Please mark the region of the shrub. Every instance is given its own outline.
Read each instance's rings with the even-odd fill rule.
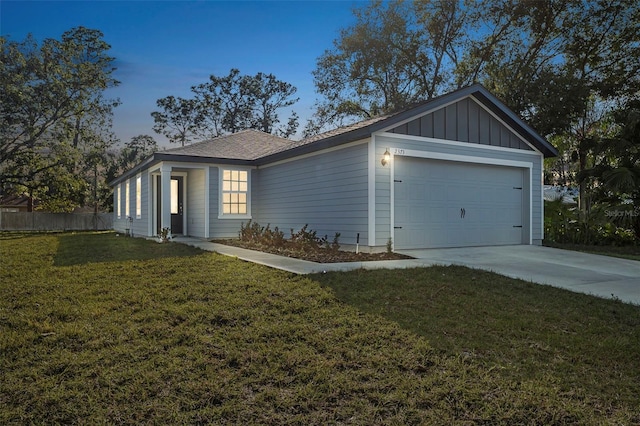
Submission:
[[[286,242],[283,232],[276,227],[272,230],[269,223],[266,227],[261,226],[256,222],[250,220],[246,225],[242,222],[239,234],[239,239],[242,241],[267,246],[271,246],[279,248],[283,248]]]
[[[309,230],[308,228],[308,224],[305,224],[298,232],[294,232],[291,228],[291,237],[290,241],[296,248],[303,249],[309,249],[316,250],[324,245],[324,241],[317,237],[317,231]]]
[[[610,213],[614,211],[621,211],[606,203],[595,204],[587,213],[581,213],[576,206],[563,204],[561,200],[545,201],[545,239],[555,243],[563,244],[608,245],[620,246],[637,244],[637,240],[632,229],[628,228],[623,220],[619,220]]]

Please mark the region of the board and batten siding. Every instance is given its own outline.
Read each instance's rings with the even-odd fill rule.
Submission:
[[[189,169],[187,174],[186,195],[186,201],[187,207],[186,211],[187,217],[187,232],[189,236],[204,238],[205,236],[205,184],[205,169]]]
[[[524,197],[523,210],[527,212],[526,216],[527,222],[529,208],[531,208],[531,239],[533,244],[541,244],[543,231],[542,207],[542,155],[534,151],[517,149],[498,149],[491,147],[484,147],[480,144],[468,143],[450,143],[417,136],[411,136],[380,133],[375,136],[375,148],[376,156],[381,158],[385,149],[394,148],[432,153],[460,156],[474,157],[481,164],[484,158],[489,162],[491,159],[532,163],[531,181],[526,177],[523,191],[532,190],[532,197]],[[378,245],[387,241],[391,233],[391,217],[390,212],[391,200],[390,175],[392,166],[383,167],[378,160],[376,164],[376,188],[375,192],[376,204],[376,241]]]
[[[363,141],[348,146],[254,170],[256,177],[253,188],[254,212],[254,219],[263,226],[270,225],[272,229],[277,226],[289,238],[291,229],[296,232],[306,224],[321,237],[327,236],[330,242],[336,233],[340,233],[339,243],[344,244],[356,244],[357,234],[360,233],[360,245],[366,245],[368,237],[368,189],[367,142]]]
[[[402,134],[412,136],[419,136],[472,143],[477,144],[533,151],[530,147],[473,99],[469,97],[449,105],[400,125],[389,130],[390,133]]]

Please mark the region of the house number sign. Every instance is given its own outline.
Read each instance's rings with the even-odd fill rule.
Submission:
[[[403,149],[397,148],[393,148],[393,154],[396,155],[405,155],[405,150]]]

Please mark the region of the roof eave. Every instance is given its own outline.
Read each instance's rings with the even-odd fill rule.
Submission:
[[[238,159],[196,156],[172,154],[160,152],[157,152],[133,168],[127,171],[120,176],[109,183],[109,186],[114,186],[120,183],[142,171],[148,169],[161,162],[167,161],[168,162],[194,163],[215,164],[220,164],[239,165],[250,166],[254,164],[254,160]]]

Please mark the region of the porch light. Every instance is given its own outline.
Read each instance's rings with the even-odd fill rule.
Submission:
[[[391,155],[388,149],[386,149],[383,155],[381,162],[382,165],[385,166],[390,163]]]

